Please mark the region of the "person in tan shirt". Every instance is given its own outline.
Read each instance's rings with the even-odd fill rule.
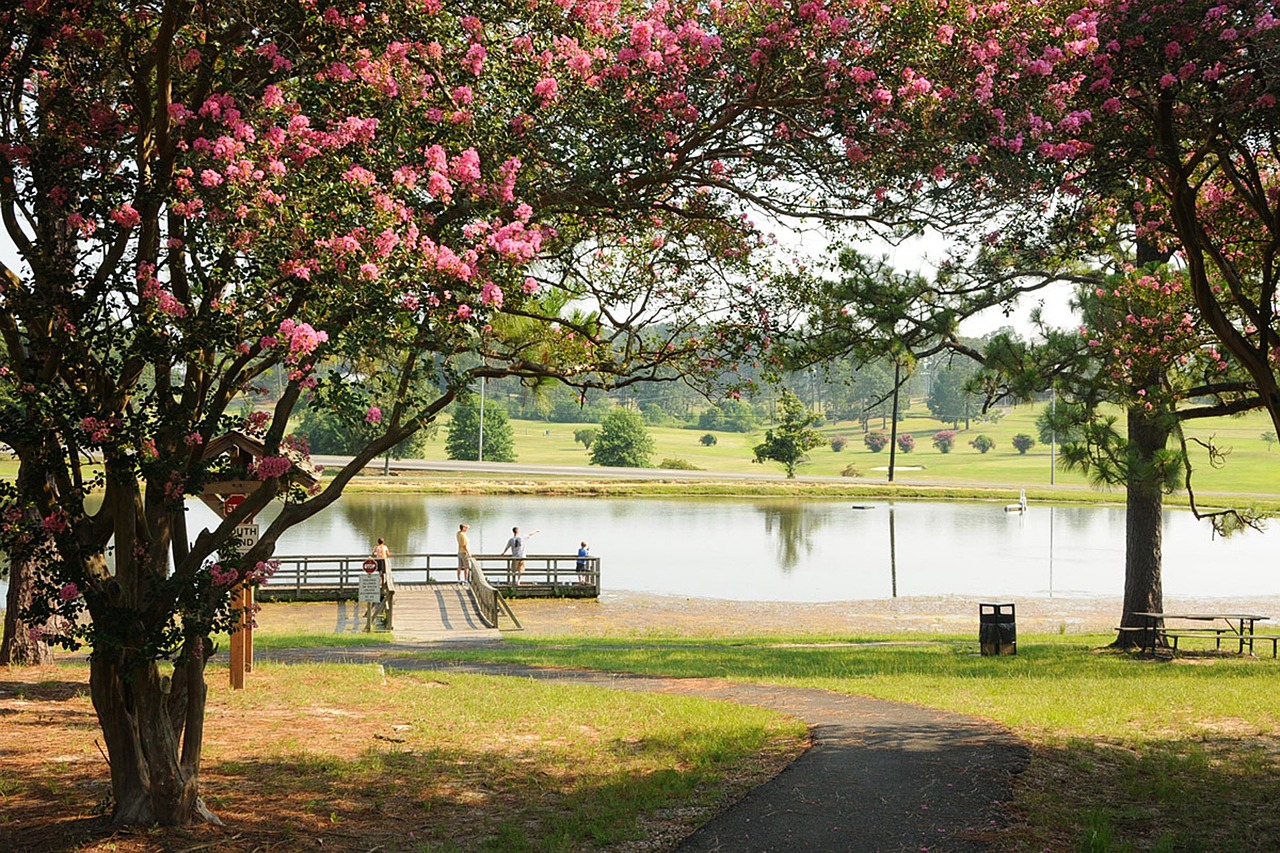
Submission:
[[[469,524],[461,523],[456,535],[458,563],[457,568],[457,582],[467,584],[467,574],[471,557],[468,534]]]

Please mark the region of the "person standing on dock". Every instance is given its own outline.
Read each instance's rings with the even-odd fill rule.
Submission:
[[[518,527],[512,527],[512,535],[501,552],[504,556],[509,550],[513,559],[512,564],[512,569],[514,573],[514,583],[518,584],[525,568],[525,541],[541,531],[536,530],[522,537]]]
[[[466,584],[471,556],[468,533],[469,525],[461,522],[456,536],[457,542],[457,582]]]
[[[584,583],[588,583],[587,570],[589,553],[587,540],[582,540],[577,553],[577,557],[576,568],[580,582]]]
[[[377,563],[378,569],[385,579],[387,569],[387,562],[390,556],[389,549],[383,538],[379,538],[372,554]]]

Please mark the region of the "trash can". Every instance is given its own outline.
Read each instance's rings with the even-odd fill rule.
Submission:
[[[979,639],[982,656],[995,655],[1016,655],[1016,630],[1015,607],[1014,603],[981,603],[980,608],[980,626]]]

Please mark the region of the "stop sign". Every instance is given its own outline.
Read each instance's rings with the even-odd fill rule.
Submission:
[[[224,516],[229,516],[243,503],[246,498],[246,494],[233,494],[228,496],[224,499],[223,506]]]
[[[371,574],[378,570],[378,564],[376,560],[372,559],[365,559],[362,565],[364,571]]]

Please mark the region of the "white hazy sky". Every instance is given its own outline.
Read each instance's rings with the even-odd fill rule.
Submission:
[[[967,336],[979,337],[1006,326],[1013,327],[1028,337],[1035,332],[1029,318],[1034,308],[1041,307],[1044,320],[1052,327],[1075,327],[1079,320],[1069,304],[1073,289],[1070,285],[1062,284],[1048,287],[1038,293],[1024,297],[1014,305],[1008,315],[1000,308],[993,308],[965,320],[961,325],[961,332]],[[898,270],[918,272],[928,278],[932,276],[938,262],[942,261],[943,243],[937,238],[921,237],[896,245],[883,244],[874,254],[887,256],[891,266]]]
[[[1010,326],[1029,336],[1034,332],[1029,319],[1032,310],[1039,305],[1043,305],[1045,317],[1051,325],[1075,327],[1077,321],[1068,304],[1071,289],[1067,286],[1056,286],[1023,300],[1015,306],[1007,317],[1001,309],[993,309],[968,319],[962,324],[961,329],[964,334],[976,337],[984,335],[1004,326]],[[874,257],[884,255],[896,270],[918,272],[927,277],[931,276],[943,253],[943,243],[937,237],[920,237],[895,245],[887,243],[865,243],[864,253]],[[812,255],[824,248],[815,234],[801,235],[776,226],[774,230],[782,244],[797,246],[800,253]],[[0,229],[0,261],[16,269],[19,265],[16,249],[5,233]]]

